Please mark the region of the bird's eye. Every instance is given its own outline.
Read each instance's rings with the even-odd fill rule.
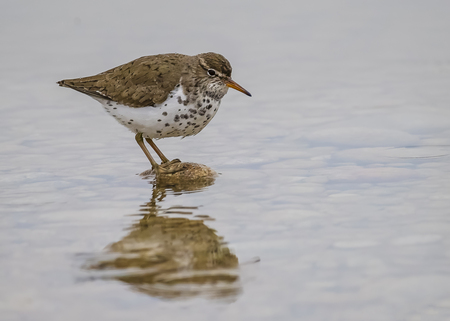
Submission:
[[[210,68],[207,72],[208,75],[211,76],[215,76],[216,74],[215,70],[211,69]]]

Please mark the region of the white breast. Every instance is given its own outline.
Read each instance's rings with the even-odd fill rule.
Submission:
[[[197,134],[209,123],[216,113],[220,105],[220,100],[213,100],[208,97],[200,97],[194,102],[186,103],[186,97],[183,92],[182,86],[178,85],[169,95],[168,99],[162,104],[155,106],[135,108],[126,106],[112,101],[98,99],[102,104],[108,113],[116,119],[120,123],[128,128],[135,133],[141,132],[144,137],[155,139],[169,137],[183,137]]]

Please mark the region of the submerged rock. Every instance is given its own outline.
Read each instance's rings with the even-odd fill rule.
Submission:
[[[207,166],[202,164],[187,162],[181,162],[178,160],[174,160],[161,166],[161,173],[155,177],[156,184],[161,187],[168,186],[179,186],[179,189],[184,190],[194,190],[201,187],[211,185],[219,174]],[[147,170],[140,174],[139,175],[145,178],[149,178],[156,175],[153,170]]]

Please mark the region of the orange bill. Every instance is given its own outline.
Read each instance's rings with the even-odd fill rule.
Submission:
[[[228,87],[232,88],[241,92],[251,97],[251,96],[250,92],[249,92],[241,86],[235,82],[230,78],[230,79],[226,80],[225,83]]]

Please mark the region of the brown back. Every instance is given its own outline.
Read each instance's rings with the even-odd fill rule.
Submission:
[[[160,55],[148,56],[142,57],[94,76],[72,79],[62,80],[57,83],[61,86],[68,87],[81,92],[90,96],[114,101],[132,107],[140,107],[153,106],[164,102],[167,98],[170,92],[179,83],[183,70],[184,62],[189,56],[178,54],[162,54]]]

